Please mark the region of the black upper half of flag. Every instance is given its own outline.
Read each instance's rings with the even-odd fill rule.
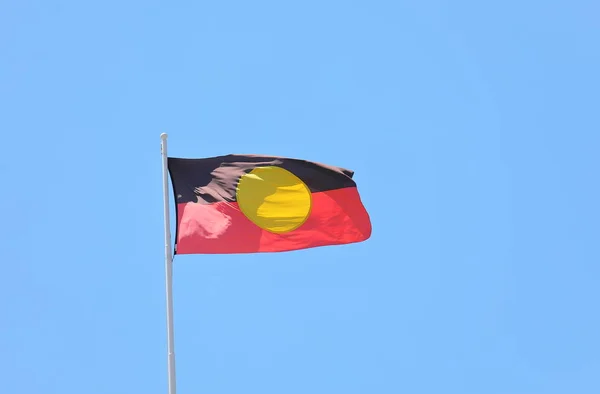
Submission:
[[[168,167],[177,203],[196,202],[202,203],[229,202],[236,202],[236,188],[241,177],[256,168],[261,167],[275,166],[280,167],[292,173],[304,182],[312,193],[357,186],[353,179],[354,172],[343,168],[297,159],[272,156],[231,154],[222,156],[196,159],[168,157]]]

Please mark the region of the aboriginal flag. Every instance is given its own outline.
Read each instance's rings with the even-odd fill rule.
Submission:
[[[255,155],[227,155],[217,157],[198,159],[168,158],[168,168],[175,196],[177,217],[175,254],[212,254],[280,252],[330,245],[350,244],[367,240],[371,234],[370,218],[362,203],[350,170],[297,159]]]

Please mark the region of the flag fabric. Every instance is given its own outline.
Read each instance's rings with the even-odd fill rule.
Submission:
[[[365,241],[371,236],[371,224],[369,216],[361,201],[353,175],[353,171],[341,168],[303,160],[280,157],[256,155],[232,155],[200,159],[168,157],[168,168],[175,196],[177,220],[175,242],[175,254],[213,254],[279,252],[331,245],[347,244]]]

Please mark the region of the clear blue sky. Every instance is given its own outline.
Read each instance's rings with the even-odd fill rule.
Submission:
[[[0,3],[0,124],[2,132],[2,203],[0,314],[0,392],[24,394],[167,394],[160,133],[168,131],[171,156],[200,157],[231,153],[256,153],[296,157],[351,168],[373,222],[373,236],[367,243],[278,254],[177,257],[174,288],[178,393],[330,394],[335,393],[554,394],[600,392],[600,187],[599,52],[598,3],[593,1],[305,1],[291,2],[30,1],[6,0]]]

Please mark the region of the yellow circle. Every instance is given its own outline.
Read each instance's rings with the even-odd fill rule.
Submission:
[[[265,230],[275,233],[285,233],[299,228],[307,219],[310,213],[312,200],[310,191],[303,181],[290,172],[280,167],[270,166],[256,168],[241,177],[237,186],[236,196],[239,207],[246,217],[259,227]]]

